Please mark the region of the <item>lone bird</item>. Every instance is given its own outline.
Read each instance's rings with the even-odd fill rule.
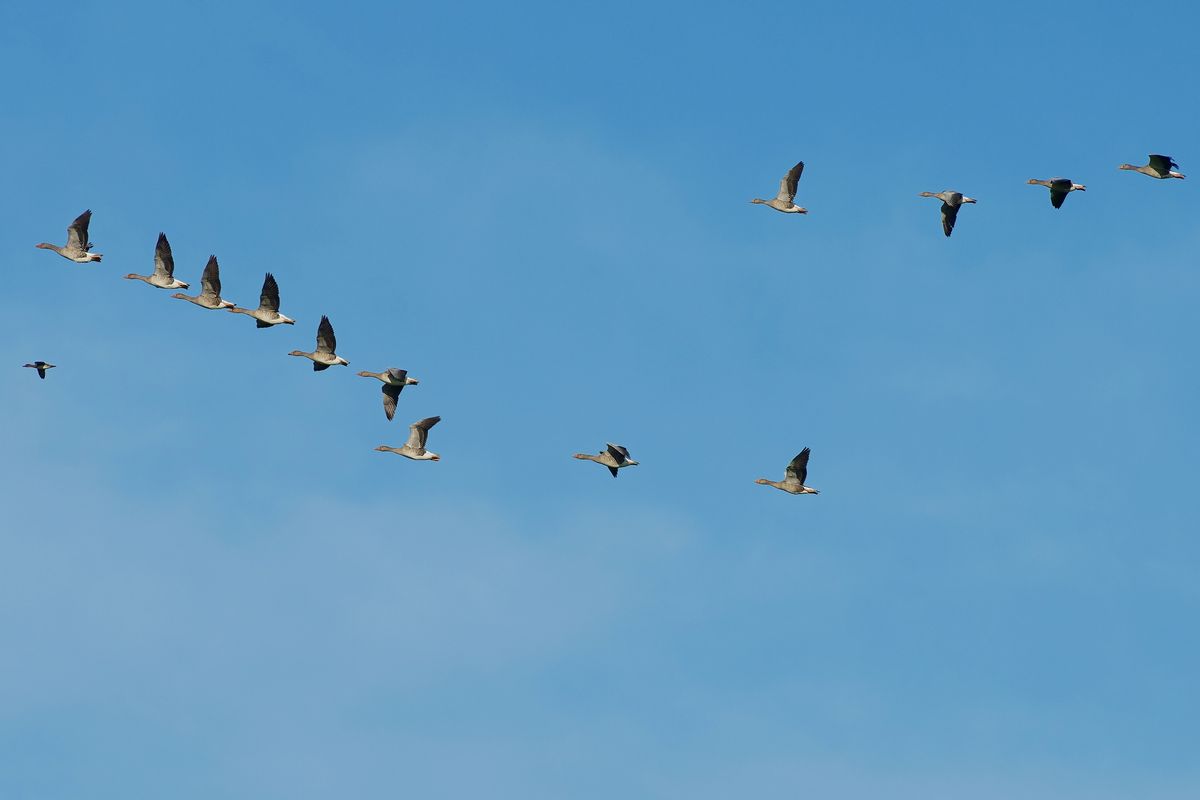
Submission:
[[[619,469],[639,465],[637,461],[630,459],[628,450],[624,446],[606,443],[606,449],[595,455],[580,453],[573,455],[576,459],[593,461],[607,467],[615,479]]]
[[[27,363],[23,365],[23,367],[36,369],[38,374],[41,379],[45,379],[47,370],[55,367],[55,365],[39,360],[32,363]]]
[[[382,390],[384,411],[388,420],[393,420],[399,395],[405,386],[419,384],[417,379],[409,377],[406,370],[390,368],[383,372],[378,373],[366,371],[361,371],[356,374],[361,377],[376,378],[383,382]]]
[[[941,213],[941,218],[943,230],[946,237],[950,237],[954,227],[959,209],[964,204],[974,204],[978,201],[955,191],[947,190],[939,193],[921,192],[920,197],[934,197],[942,200]]]
[[[1158,179],[1184,179],[1185,175],[1171,170],[1179,166],[1172,157],[1159,154],[1150,154],[1148,165],[1136,166],[1127,163],[1120,165],[1119,169],[1134,171]]]
[[[807,214],[807,209],[796,205],[793,201],[797,192],[797,186],[804,169],[805,163],[801,161],[791,168],[785,176],[781,179],[779,191],[776,197],[770,200],[765,200],[758,198],[749,201],[754,204],[763,204],[783,213],[790,213]]]
[[[221,284],[218,261],[215,255],[210,255],[201,277],[202,290],[198,296],[190,296],[178,292],[171,295],[172,298],[186,300],[203,308],[213,310],[236,307],[234,303],[221,298]]]
[[[102,261],[102,254],[88,252],[93,245],[88,239],[88,227],[92,213],[90,208],[78,216],[67,229],[67,241],[65,246],[61,247],[46,242],[38,243],[35,248],[52,250],[61,256],[77,263],[98,262]]]
[[[785,472],[785,480],[778,482],[764,478],[757,478],[755,484],[768,485],[792,494],[819,494],[819,490],[805,486],[804,482],[807,476],[807,466],[810,455],[810,449],[806,446],[788,465]]]
[[[288,355],[309,358],[313,363],[313,371],[322,371],[334,365],[349,365],[348,361],[335,354],[336,340],[333,328],[327,316],[322,316],[318,326],[316,338],[316,350],[312,352],[294,350]]]
[[[160,232],[156,245],[154,261],[154,272],[150,275],[127,274],[124,278],[140,280],[154,287],[165,289],[189,288],[190,284],[174,279],[174,262],[170,245],[164,233]]]
[[[228,308],[228,312],[244,314],[255,319],[257,328],[265,328],[280,324],[295,324],[295,320],[279,313],[280,298],[278,283],[271,273],[267,272],[265,277],[260,296],[260,306],[256,309],[248,309],[235,306]]]
[[[441,420],[440,415],[420,420],[411,424],[409,437],[406,443],[398,449],[383,444],[374,449],[381,452],[391,452],[415,460],[425,460],[440,461],[440,455],[426,450],[426,446],[429,430]]]
[[[1026,182],[1030,185],[1040,185],[1050,188],[1050,198],[1054,208],[1060,208],[1068,195],[1071,191],[1086,191],[1086,186],[1074,183],[1069,179],[1058,177],[1048,180],[1030,179]]]

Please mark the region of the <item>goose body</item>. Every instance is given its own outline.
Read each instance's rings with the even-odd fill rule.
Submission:
[[[67,240],[66,245],[61,247],[50,243],[43,242],[36,244],[35,248],[51,250],[72,261],[78,263],[98,262],[102,261],[102,254],[89,252],[92,245],[88,237],[88,228],[92,213],[89,209],[78,216],[67,229]]]
[[[606,443],[606,449],[595,455],[583,453],[576,453],[573,458],[596,462],[608,468],[613,477],[617,477],[619,469],[639,465],[637,461],[631,459],[627,448],[610,443]]]
[[[959,208],[964,204],[975,204],[977,200],[967,197],[956,191],[947,190],[938,193],[922,192],[920,197],[933,197],[942,200],[941,213],[941,218],[943,230],[946,237],[950,237],[955,224]]]
[[[335,354],[336,340],[332,326],[327,316],[322,316],[318,326],[315,351],[307,352],[295,350],[288,355],[309,358],[313,363],[313,371],[321,371],[335,365],[349,365],[348,361]]]
[[[165,234],[160,232],[155,248],[154,271],[151,275],[128,274],[124,278],[140,280],[154,287],[165,289],[189,288],[190,284],[173,278],[174,262],[170,245]]]
[[[440,455],[427,450],[426,446],[429,430],[441,420],[440,416],[435,416],[417,421],[411,424],[409,437],[406,443],[398,448],[383,445],[377,446],[376,451],[385,452],[391,452],[413,460],[423,460],[440,461]]]
[[[235,303],[221,298],[221,283],[219,275],[219,265],[215,255],[210,255],[201,279],[202,289],[200,294],[196,296],[189,296],[182,293],[171,294],[173,298],[185,300],[206,309],[215,310],[235,307]]]
[[[1068,194],[1073,191],[1086,191],[1086,186],[1074,183],[1067,178],[1056,177],[1048,180],[1030,179],[1026,182],[1030,185],[1037,185],[1049,187],[1051,201],[1054,208],[1061,208]]]
[[[280,298],[278,283],[271,273],[267,272],[265,276],[260,296],[260,303],[258,309],[250,309],[233,306],[228,309],[229,312],[247,315],[255,319],[257,328],[265,328],[280,324],[294,324],[295,320],[279,313]]]
[[[759,478],[754,482],[761,485],[768,485],[791,494],[819,494],[819,490],[804,485],[807,475],[807,467],[810,455],[810,449],[806,446],[789,464],[785,471],[785,477],[783,481],[775,481],[765,478]]]
[[[40,379],[45,379],[47,370],[57,366],[40,360],[33,362],[24,364],[23,367],[36,369]]]
[[[750,202],[754,204],[763,204],[783,213],[807,214],[807,209],[794,204],[794,199],[797,192],[798,182],[804,170],[805,162],[801,161],[791,168],[787,174],[780,180],[780,186],[777,196],[769,200],[754,198]]]
[[[379,379],[383,384],[382,389],[384,410],[388,420],[393,419],[395,412],[399,395],[405,386],[418,384],[419,380],[409,377],[406,370],[391,368],[378,373],[366,371],[360,371],[357,376]]]
[[[1118,169],[1134,171],[1158,179],[1184,179],[1185,175],[1172,170],[1179,166],[1172,157],[1159,154],[1152,154],[1148,156],[1149,163],[1145,165],[1122,164]]]

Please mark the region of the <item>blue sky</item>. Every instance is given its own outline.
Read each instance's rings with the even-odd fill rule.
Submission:
[[[16,798],[634,797],[1173,798],[1195,794],[1200,549],[1195,538],[1197,211],[1192,181],[1158,182],[1116,167],[1164,151],[1200,174],[1200,111],[1188,99],[1200,61],[1184,33],[1200,20],[1186,4],[1019,3],[914,9],[883,3],[696,6],[688,3],[447,5],[257,3],[12,5],[0,12],[0,65],[6,74],[3,228],[5,354],[0,568],[0,796]],[[219,255],[226,297],[253,305],[265,270],[274,272],[294,326],[258,331],[247,318],[203,311],[120,275],[149,270],[158,231],[171,237],[179,277],[196,282],[209,253]],[[88,207],[101,264],[77,265],[35,249]],[[311,348],[319,315],[329,314],[350,367],[315,374],[287,351]],[[752,206],[798,158],[806,161],[800,219]],[[404,440],[407,422],[438,413],[433,465],[371,451]],[[815,498],[754,486],[808,445]],[[386,422],[377,385],[352,373],[395,366],[421,379]],[[569,456],[623,442],[642,464],[619,478]],[[946,241],[928,192],[948,188],[977,197]],[[1056,175],[1088,185],[1057,212],[1027,178]],[[44,382],[18,365],[38,357],[60,365]]]

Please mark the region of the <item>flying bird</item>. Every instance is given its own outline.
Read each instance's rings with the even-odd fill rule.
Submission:
[[[190,284],[177,280],[174,276],[174,261],[170,245],[164,233],[160,232],[156,245],[154,261],[154,272],[150,275],[127,274],[124,278],[140,280],[154,287],[165,289],[189,288]]]
[[[336,340],[333,328],[327,316],[322,316],[318,326],[316,338],[316,350],[312,352],[294,350],[288,355],[309,358],[313,363],[313,371],[322,371],[334,365],[349,365],[348,361],[335,354]]]
[[[593,461],[603,465],[608,468],[614,478],[618,476],[618,469],[639,465],[638,461],[632,460],[629,456],[629,451],[624,446],[606,443],[606,449],[595,455],[580,453],[573,455],[576,459]]]
[[[383,382],[382,390],[384,411],[388,420],[393,420],[399,395],[405,386],[419,384],[417,379],[409,377],[406,370],[390,368],[380,373],[365,371],[361,371],[357,373],[360,377],[376,378]]]
[[[974,204],[978,201],[955,191],[947,190],[939,193],[921,192],[920,197],[934,197],[942,200],[941,213],[942,227],[946,237],[950,237],[954,227],[959,209],[964,204]]]
[[[260,306],[256,309],[248,309],[235,306],[228,308],[228,312],[244,314],[255,319],[257,328],[265,328],[280,324],[294,324],[296,321],[279,313],[280,298],[278,283],[271,273],[267,272],[265,277],[260,296]]]
[[[1171,170],[1179,166],[1172,157],[1159,154],[1150,154],[1148,165],[1136,166],[1127,163],[1120,165],[1119,169],[1135,171],[1157,179],[1184,179],[1185,175]]]
[[[1074,183],[1069,179],[1058,177],[1048,180],[1030,179],[1026,182],[1030,185],[1038,185],[1048,187],[1050,191],[1050,198],[1054,208],[1061,208],[1068,194],[1072,191],[1086,191],[1086,186]]]
[[[804,482],[807,476],[807,467],[810,455],[810,449],[806,446],[789,464],[785,471],[785,480],[777,482],[764,478],[757,478],[755,483],[762,485],[768,485],[792,494],[819,494],[819,490],[805,486]]]
[[[52,250],[61,256],[77,263],[98,262],[102,261],[102,254],[89,252],[92,245],[88,237],[88,227],[92,213],[90,208],[78,216],[67,229],[67,241],[65,246],[61,247],[46,242],[38,243],[35,248]]]
[[[39,360],[32,363],[27,363],[23,365],[23,367],[36,369],[38,374],[41,379],[45,379],[47,370],[55,367],[55,365]]]
[[[411,424],[409,437],[406,443],[400,448],[396,448],[384,445],[379,446],[374,450],[382,452],[391,452],[415,460],[426,460],[439,461],[441,456],[426,449],[429,430],[441,420],[440,415],[420,420]]]
[[[190,296],[178,292],[171,295],[172,298],[186,300],[203,308],[214,310],[227,308],[231,309],[235,307],[235,303],[221,298],[221,284],[218,261],[215,255],[210,255],[209,259],[203,272],[201,281],[202,289],[198,296]]]
[[[775,198],[768,200],[756,198],[749,201],[754,204],[763,204],[783,213],[789,213],[808,214],[807,209],[796,205],[793,201],[797,192],[797,186],[804,169],[805,163],[801,161],[791,168],[785,176],[781,179],[779,191]]]

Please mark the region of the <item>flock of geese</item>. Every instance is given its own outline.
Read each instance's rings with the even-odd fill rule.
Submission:
[[[295,325],[295,320],[280,313],[279,285],[271,273],[266,273],[257,309],[243,308],[221,297],[222,288],[217,256],[210,256],[201,276],[201,291],[194,296],[176,292],[170,296],[209,310],[220,310],[252,317],[260,329],[282,324]],[[93,252],[88,230],[92,214],[90,208],[78,216],[68,228],[65,246],[41,242],[35,247],[53,251],[74,263],[102,262],[102,254]],[[155,247],[154,270],[150,275],[127,274],[126,279],[139,280],[159,289],[188,289],[191,285],[174,277],[174,259],[166,234],[160,233]],[[288,355],[310,359],[314,371],[323,371],[332,366],[348,366],[349,362],[337,354],[334,328],[327,316],[322,316],[317,327],[315,350],[309,352],[294,350]],[[441,456],[427,449],[428,433],[442,418],[434,415],[412,423],[407,441],[402,447],[378,446],[377,451],[394,453],[416,461],[439,461]],[[381,372],[360,371],[357,376],[381,380],[385,417],[393,419],[402,389],[420,383],[403,369],[389,368]],[[765,205],[782,213],[807,215],[807,209],[794,203],[805,164],[801,160],[782,177],[777,197],[767,200],[755,198],[750,203]],[[782,482],[759,477],[755,482],[793,494],[819,494],[818,490],[805,485],[810,450],[807,446],[788,463]],[[961,206],[978,202],[955,190],[921,192],[919,196],[941,199],[941,219],[944,236],[951,237]],[[638,465],[625,446],[609,443],[598,454],[576,453],[573,458],[602,464],[615,479],[621,469]],[[1178,164],[1170,156],[1151,154],[1146,165],[1121,164],[1118,169],[1134,171],[1158,179],[1185,179],[1177,170]],[[1057,176],[1048,180],[1029,179],[1027,184],[1048,187],[1052,206],[1058,210],[1072,191],[1087,191],[1085,186]],[[41,360],[22,365],[36,370],[42,380],[55,365]]]

